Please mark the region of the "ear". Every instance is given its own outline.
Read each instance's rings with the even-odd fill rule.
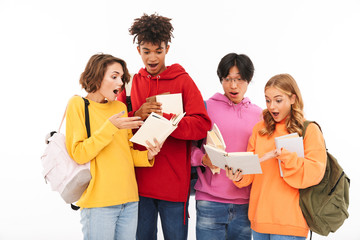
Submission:
[[[294,95],[293,93],[290,99],[291,103],[291,105],[295,103],[296,97],[295,93]]]
[[[168,44],[165,51],[165,54],[167,54],[169,50],[170,46],[169,44]]]
[[[138,44],[137,49],[139,54],[141,54],[140,50],[140,46]]]

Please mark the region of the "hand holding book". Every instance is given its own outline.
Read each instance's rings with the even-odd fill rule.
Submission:
[[[145,103],[141,105],[141,106],[138,110],[134,112],[134,116],[139,117],[144,121],[144,120],[148,118],[151,113],[152,112],[156,113],[160,115],[162,115],[162,108],[161,106],[162,104],[158,102],[145,102]]]
[[[275,138],[275,144],[277,149],[280,150],[283,148],[291,152],[296,152],[299,157],[304,157],[304,153],[303,138],[301,137],[296,133],[291,133],[293,134],[290,134],[278,137]],[[281,166],[281,162],[282,161],[278,160],[279,166],[280,176],[283,177],[283,174]]]
[[[226,146],[222,136],[218,127],[214,123],[213,129],[208,132],[206,145],[204,147],[210,159],[212,164],[223,170],[227,170],[226,167],[230,168],[233,170],[241,170],[243,174],[258,174],[262,173],[262,172],[258,156],[250,152],[229,152],[229,153],[225,151]]]
[[[148,141],[155,146],[155,144],[152,139],[156,138],[161,145],[171,133],[176,129],[178,124],[183,117],[186,113],[174,116],[173,118],[169,120],[155,113],[151,113],[144,123],[140,128],[134,135],[134,136],[129,140],[133,142],[147,147],[146,141]]]

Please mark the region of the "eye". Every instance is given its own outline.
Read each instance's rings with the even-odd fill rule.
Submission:
[[[277,99],[276,101],[277,103],[281,103],[282,101],[282,99]]]
[[[270,100],[266,99],[266,103],[270,103]]]
[[[162,51],[157,51],[157,54],[162,54]]]

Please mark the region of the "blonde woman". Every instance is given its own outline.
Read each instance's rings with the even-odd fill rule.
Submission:
[[[261,165],[263,174],[251,175],[242,175],[240,170],[234,174],[227,169],[227,176],[234,181],[235,185],[241,188],[252,184],[248,214],[251,225],[254,240],[285,240],[292,239],[305,240],[309,230],[299,205],[299,189],[315,185],[320,182],[324,174],[326,165],[326,151],[322,134],[317,125],[310,124],[304,137],[304,157],[300,157],[295,153],[284,149],[276,150],[274,138],[291,133],[298,133],[301,137],[304,122],[303,103],[300,91],[295,80],[288,74],[280,74],[270,78],[265,87],[265,96],[267,109],[263,110],[263,119],[254,128],[248,144],[248,150],[258,154],[263,161]],[[283,176],[281,178],[278,160],[280,159]]]

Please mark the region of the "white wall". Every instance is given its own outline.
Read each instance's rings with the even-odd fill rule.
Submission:
[[[83,94],[78,83],[79,76],[91,55],[100,52],[109,53],[125,59],[133,73],[143,66],[128,31],[134,18],[140,17],[144,12],[150,14],[155,12],[173,19],[174,37],[165,64],[181,63],[193,78],[206,100],[221,88],[216,75],[217,65],[221,57],[230,52],[245,53],[253,60],[256,70],[254,77],[247,94],[258,106],[265,107],[263,88],[268,78],[279,73],[290,73],[297,81],[304,97],[306,117],[321,124],[328,148],[339,160],[351,179],[350,217],[340,230],[326,239],[360,239],[358,215],[360,196],[358,192],[360,177],[358,173],[359,161],[357,150],[359,146],[358,127],[354,122],[359,122],[358,103],[360,40],[360,2],[347,0],[339,1],[287,1],[199,1],[114,1],[82,1],[0,0],[0,77],[1,85],[0,150],[1,162],[0,175],[1,203],[0,220],[0,239],[82,239],[78,212],[71,211],[43,180],[41,174],[40,157],[44,149],[44,137],[47,132],[58,127],[67,101],[73,94]],[[195,209],[191,201],[189,239],[195,239]]]

